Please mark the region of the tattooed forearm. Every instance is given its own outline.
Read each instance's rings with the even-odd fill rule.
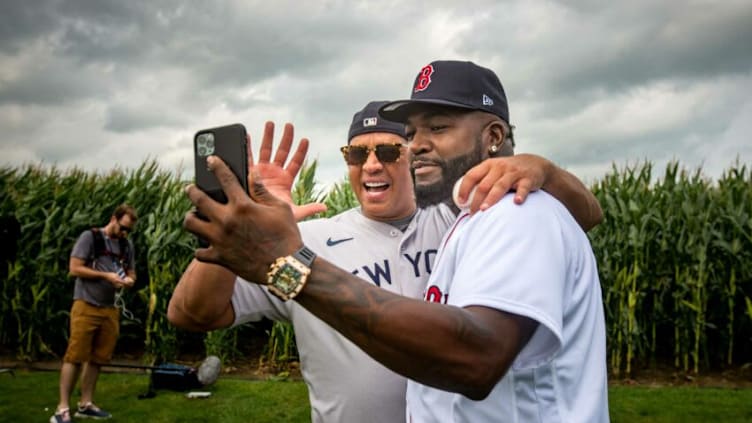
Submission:
[[[477,396],[477,390],[492,386],[504,373],[521,346],[507,340],[519,338],[512,335],[520,330],[518,317],[482,307],[461,308],[416,300],[394,294],[372,285],[317,257],[307,286],[296,299],[301,305],[326,322],[378,361],[396,372],[425,384],[447,390],[464,393],[471,397]],[[498,356],[508,354],[510,359],[499,364]]]

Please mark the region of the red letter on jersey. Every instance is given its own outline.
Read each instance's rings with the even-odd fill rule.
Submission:
[[[427,293],[426,291],[425,301],[430,302],[441,303],[442,301],[442,293],[440,289],[435,285],[432,285],[432,286],[428,288]]]

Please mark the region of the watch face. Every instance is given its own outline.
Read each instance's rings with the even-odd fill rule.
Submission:
[[[274,285],[283,292],[288,293],[293,292],[294,290],[300,282],[304,274],[292,265],[286,262],[277,272]]]

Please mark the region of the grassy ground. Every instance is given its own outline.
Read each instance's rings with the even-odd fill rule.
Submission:
[[[147,389],[148,376],[141,374],[116,374],[104,373],[100,378],[97,389],[97,402],[113,413],[115,421],[128,422],[184,423],[191,422],[309,422],[309,410],[306,387],[302,382],[251,381],[242,379],[222,378],[209,389],[213,395],[206,399],[189,399],[179,392],[159,391],[155,398],[140,400],[136,397]],[[685,387],[667,387],[655,388],[635,386],[612,386],[609,391],[611,422],[665,423],[720,422],[728,423],[752,421],[752,389],[732,389]],[[33,372],[18,370],[13,378],[10,374],[0,374],[0,422],[46,422],[56,406],[58,376],[57,372]]]
[[[147,390],[148,376],[144,374],[115,374],[105,373],[100,376],[97,386],[95,402],[113,414],[113,420],[123,422],[176,423],[199,422],[309,422],[310,418],[306,386],[301,382],[269,382],[222,378],[207,390],[212,392],[212,397],[204,399],[187,399],[183,393],[164,390],[159,390],[155,398],[139,400],[138,396]],[[37,372],[17,371],[14,378],[8,374],[0,374],[0,422],[45,422],[53,413],[57,403],[59,374],[55,372]],[[79,395],[75,394],[71,401],[76,401]]]
[[[609,390],[609,405],[612,422],[669,423],[705,422],[732,423],[752,422],[752,389],[717,388],[684,386],[676,387],[612,386]]]

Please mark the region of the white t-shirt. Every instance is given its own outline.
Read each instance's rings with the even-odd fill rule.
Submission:
[[[237,279],[232,301],[236,318],[235,325],[265,317],[274,320],[292,322],[300,355],[302,375],[308,387],[313,422],[395,422],[404,420],[406,380],[377,362],[348,340],[294,301],[282,302],[261,286]],[[347,211],[331,218],[301,222],[300,229],[304,243],[321,257],[388,291],[414,298],[422,298],[440,242],[446,230],[455,221],[455,214],[444,205],[418,211],[404,233],[390,225],[368,219],[357,209]]]
[[[484,306],[531,318],[539,323],[535,333],[520,353],[507,373],[484,401],[474,401],[460,394],[444,391],[409,381],[407,395],[407,421],[413,423],[458,422],[522,422],[526,423],[587,422],[608,422],[605,324],[601,293],[595,258],[586,235],[562,204],[545,192],[538,191],[529,195],[524,205],[513,204],[513,195],[508,195],[492,208],[470,217],[462,213],[444,239],[428,284],[426,299],[459,307]]]

